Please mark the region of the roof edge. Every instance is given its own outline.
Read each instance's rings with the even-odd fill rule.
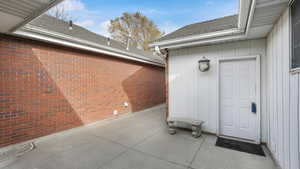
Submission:
[[[210,32],[212,33],[194,35],[187,37],[180,38],[161,41],[159,42],[154,42],[150,44],[150,47],[154,48],[152,47],[158,46],[162,49],[167,48],[171,49],[172,48],[177,48],[186,47],[194,45],[204,44],[209,43],[213,43],[222,42],[222,40],[227,39],[238,39],[245,38],[249,35],[248,34],[253,18],[256,2],[256,0],[247,0],[247,4],[245,0],[240,0],[239,16],[238,21],[238,28],[225,30],[216,32]]]
[[[77,38],[71,37],[70,36],[51,31],[34,26],[30,25],[26,25],[26,26],[14,32],[15,35],[17,35],[37,40],[41,40],[45,42],[48,42],[61,45],[79,49],[90,51],[98,53],[110,55],[116,57],[135,61],[153,65],[161,67],[165,67],[165,64],[149,59],[143,59],[139,58],[137,54],[129,53],[131,52],[126,52],[110,47],[91,42]]]
[[[59,4],[63,1],[65,0],[53,0],[50,4],[41,9],[40,9],[37,11],[36,11],[29,16],[21,23],[17,25],[10,30],[10,33],[13,33],[18,29],[22,27],[38,17],[39,16],[47,11],[51,8]]]
[[[161,46],[177,44],[182,43],[187,43],[192,41],[203,40],[212,38],[216,37],[232,35],[242,33],[243,31],[243,30],[236,28],[232,28],[234,29],[229,29],[215,32],[205,33],[206,34],[193,35],[185,37],[178,38],[167,40],[166,40],[159,42],[155,42],[150,44],[150,47]]]

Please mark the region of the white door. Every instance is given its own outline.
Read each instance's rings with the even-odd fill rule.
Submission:
[[[237,60],[226,60],[220,61],[219,66],[219,77],[220,83],[219,94],[220,102],[219,106],[220,114],[220,135],[244,139],[252,141],[256,141],[257,137],[258,127],[257,109],[256,114],[252,106],[257,108],[256,101],[256,60],[254,57],[253,59]]]

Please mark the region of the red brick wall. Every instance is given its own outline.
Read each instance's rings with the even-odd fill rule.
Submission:
[[[0,143],[0,147],[25,141],[35,138],[100,120],[113,116],[113,110],[118,110],[120,114],[142,110],[165,102],[164,87],[164,69],[159,67],[121,59],[113,57],[39,42],[12,37],[4,35],[0,35]],[[125,101],[129,103],[129,107],[123,107]]]

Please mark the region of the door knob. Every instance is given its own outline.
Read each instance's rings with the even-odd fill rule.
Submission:
[[[251,105],[251,112],[255,114],[257,113],[257,110],[256,103],[252,102]]]

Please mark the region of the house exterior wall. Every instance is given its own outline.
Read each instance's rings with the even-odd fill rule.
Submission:
[[[165,102],[165,98],[164,88],[165,84],[164,77],[164,68],[116,58],[109,56],[33,41],[4,35],[0,35],[0,141],[0,147],[25,141],[75,127],[112,117],[115,109],[121,114],[142,110]],[[123,102],[128,102],[129,106],[125,107]]]
[[[266,53],[266,39],[259,39],[257,40],[252,40],[228,43],[216,45],[200,47],[195,47],[179,49],[170,51],[169,64],[169,110],[170,116],[183,116],[205,121],[204,128],[205,132],[216,133],[217,131],[217,113],[218,115],[217,106],[218,102],[217,85],[217,59],[229,57],[238,57],[254,55],[261,55],[261,113],[262,139],[265,143],[267,136],[267,116],[266,112],[267,107],[266,86]],[[198,61],[204,56],[211,60],[211,69],[207,72],[201,73],[198,68]]]
[[[299,91],[300,82],[299,84],[300,77],[299,73],[290,73],[289,69],[290,51],[290,38],[289,11],[287,9],[278,21],[269,35],[267,39],[267,45],[268,81],[267,85],[268,91],[268,101],[269,123],[269,129],[268,146],[274,157],[283,169],[300,169],[299,163],[300,151],[299,146],[300,142],[299,133],[300,124],[299,115],[299,103],[300,89]]]
[[[289,10],[286,10],[266,39],[251,40],[201,47],[194,47],[172,50],[170,51],[168,80],[169,82],[169,110],[170,116],[180,116],[189,117],[205,121],[204,130],[215,134],[217,130],[217,85],[217,59],[220,58],[244,56],[255,55],[259,54],[261,57],[261,117],[262,142],[266,143],[272,154],[282,169],[300,169],[300,73],[290,73],[290,33]],[[211,68],[209,72],[201,73],[198,69],[198,61],[204,56],[211,60]]]

